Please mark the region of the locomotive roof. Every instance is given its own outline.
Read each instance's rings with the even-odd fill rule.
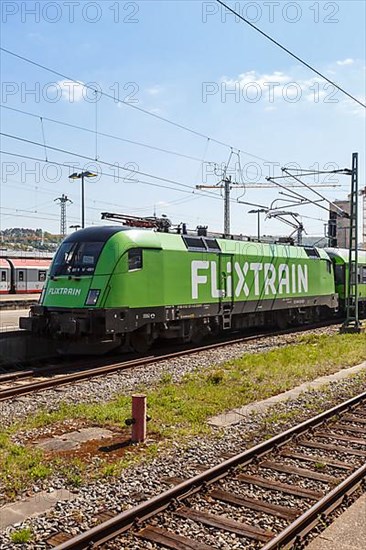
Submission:
[[[347,249],[329,248],[325,248],[326,252],[332,257],[336,259],[339,259],[341,261],[338,263],[348,263],[349,255],[349,250]],[[358,259],[359,263],[364,264],[366,265],[366,251],[358,250]]]
[[[132,246],[147,248],[160,248],[164,250],[178,250],[185,251],[189,250],[206,252],[204,241],[216,241],[218,246],[216,252],[220,251],[229,254],[236,254],[252,256],[266,256],[290,258],[317,259],[330,259],[325,250],[311,247],[297,246],[285,244],[273,244],[250,241],[208,237],[202,237],[191,235],[185,235],[174,233],[159,232],[142,229],[131,228],[126,230],[121,236],[123,240],[129,241]],[[216,251],[211,247],[207,247],[209,252]],[[199,246],[194,245],[195,240]]]
[[[93,227],[90,227],[76,231],[65,238],[63,242],[65,243],[70,242],[103,242],[107,241],[110,237],[119,232],[129,230],[129,228],[118,226],[97,226]]]
[[[166,232],[158,232],[153,230],[120,226],[97,226],[86,228],[75,232],[68,236],[63,242],[105,242],[118,233],[124,233],[120,235],[124,241],[126,238],[132,246],[176,250],[189,250],[190,248],[186,246],[184,238],[189,237],[198,241],[206,238],[195,235],[184,235],[176,233]],[[207,238],[212,240],[216,240],[221,251],[229,254],[238,253],[242,255],[260,255],[277,257],[296,258],[306,258],[310,257],[314,258],[329,259],[328,252],[326,249],[303,246],[298,246],[280,243],[276,244],[234,239],[216,238],[210,235]]]

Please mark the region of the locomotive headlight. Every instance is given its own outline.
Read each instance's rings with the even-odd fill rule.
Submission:
[[[85,305],[92,306],[96,305],[97,302],[100,294],[100,290],[92,289],[90,289],[88,294],[87,297],[85,304]]]

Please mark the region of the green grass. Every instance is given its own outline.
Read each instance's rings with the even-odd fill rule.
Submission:
[[[32,532],[29,528],[24,528],[12,532],[10,536],[11,541],[15,544],[23,544],[27,543],[31,541],[33,535]]]
[[[285,391],[302,383],[359,363],[366,359],[366,335],[346,335],[320,336],[313,335],[300,337],[298,344],[284,347],[271,351],[252,354],[244,354],[242,358],[184,376],[179,384],[173,383],[171,375],[163,374],[154,389],[138,388],[148,395],[148,413],[152,418],[148,425],[148,433],[154,435],[155,442],[146,446],[128,449],[123,457],[110,464],[102,459],[94,465],[75,460],[66,462],[59,459],[46,461],[43,452],[32,447],[23,447],[12,443],[10,436],[20,430],[40,427],[73,418],[78,418],[99,426],[124,426],[125,419],[130,417],[131,397],[123,395],[108,403],[96,404],[62,405],[56,412],[43,411],[0,434],[0,481],[5,485],[8,495],[15,494],[35,480],[45,479],[55,471],[64,476],[68,485],[79,486],[86,476],[100,475],[105,476],[118,476],[122,469],[141,460],[149,460],[163,450],[164,446],[179,440],[181,445],[192,436],[212,433],[206,421],[209,417]],[[292,412],[274,412],[270,412],[266,423],[283,421],[292,417]]]

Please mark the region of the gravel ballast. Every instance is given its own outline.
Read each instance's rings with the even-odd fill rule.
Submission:
[[[296,343],[307,334],[330,335],[336,334],[339,330],[338,324],[328,327],[291,334],[275,336],[269,336],[258,340],[240,343],[200,352],[184,357],[162,361],[138,368],[120,372],[104,377],[100,377],[58,388],[25,395],[12,400],[0,402],[0,422],[3,427],[9,426],[16,421],[35,414],[40,410],[50,412],[57,410],[63,404],[99,403],[108,401],[121,394],[128,394],[144,386],[151,387],[158,383],[163,375],[171,375],[174,382],[179,381],[183,376],[196,370],[219,365],[227,361],[242,357],[244,353],[259,353]]]
[[[14,546],[9,537],[13,530],[28,526],[33,534],[33,541],[24,547],[31,549],[42,549],[48,547],[42,541],[53,533],[64,531],[73,535],[93,525],[93,519],[97,513],[108,509],[117,513],[161,492],[169,487],[162,478],[175,476],[186,478],[200,472],[200,466],[212,466],[223,460],[227,453],[235,454],[312,416],[364,391],[366,378],[365,373],[333,382],[322,390],[307,392],[292,400],[278,404],[263,414],[253,414],[238,425],[220,429],[212,429],[211,436],[196,438],[183,444],[176,443],[169,449],[162,450],[158,456],[149,462],[125,469],[118,479],[106,478],[94,481],[75,490],[76,496],[74,501],[60,503],[51,511],[41,516],[28,519],[20,525],[9,528],[0,535],[0,550],[12,550]],[[129,535],[109,544],[103,548],[155,548],[154,544],[134,540]],[[256,548],[254,543],[228,534],[221,537],[220,549],[238,548]],[[213,531],[194,524],[194,535],[197,540],[204,540],[208,530],[213,537]],[[50,491],[64,487],[64,480],[55,478],[47,482]],[[175,517],[167,520],[173,530],[178,524],[182,530],[188,529]],[[160,364],[154,374],[158,379],[167,367]],[[347,460],[346,456],[340,452],[331,456],[340,460]],[[211,366],[215,360],[211,351],[207,360]],[[35,484],[33,491],[39,491],[44,488],[41,484]],[[290,410],[293,414],[290,419],[286,416]],[[266,525],[266,518],[262,518],[261,525]],[[268,422],[268,414],[271,414],[272,422]],[[298,499],[294,499],[294,505],[298,506]],[[104,381],[98,380],[99,386],[103,385]],[[146,372],[141,371],[141,376],[146,376]],[[97,393],[100,400],[100,386]],[[51,406],[57,406],[57,402],[53,402]],[[129,386],[133,387],[132,378]],[[250,493],[249,485],[246,490]],[[50,394],[59,392],[46,392]]]

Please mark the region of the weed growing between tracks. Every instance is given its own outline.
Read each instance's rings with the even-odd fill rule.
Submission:
[[[10,537],[12,542],[15,544],[23,544],[28,543],[31,541],[32,537],[32,531],[28,528],[24,528],[17,530],[13,531]]]
[[[61,433],[73,430],[80,426],[103,426],[116,430],[118,441],[128,441],[129,430],[124,426],[124,420],[130,416],[130,396],[123,395],[109,403],[65,405],[55,412],[42,412],[0,433],[0,491],[5,499],[12,498],[34,483],[47,487],[46,480],[53,475],[62,476],[67,486],[78,486],[88,479],[100,476],[117,476],[125,467],[144,460],[149,460],[175,444],[182,446],[197,435],[211,435],[211,430],[206,423],[207,418],[237,407],[278,394],[302,383],[359,363],[366,359],[366,336],[356,335],[317,336],[313,335],[301,337],[298,344],[254,354],[245,354],[242,358],[184,376],[179,383],[173,383],[170,374],[164,374],[154,388],[138,388],[147,394],[149,411],[152,420],[148,427],[149,440],[146,444],[131,447],[126,445],[118,452],[99,453],[105,442],[99,441],[97,446],[84,449],[83,444],[78,451],[66,453],[46,453],[32,446],[38,431],[49,427],[48,433]],[[262,437],[270,436],[275,428],[298,416],[300,411],[284,407],[271,409],[263,423]],[[321,399],[317,398],[307,411],[315,414],[321,406]],[[360,379],[365,380],[365,376],[360,374]]]

